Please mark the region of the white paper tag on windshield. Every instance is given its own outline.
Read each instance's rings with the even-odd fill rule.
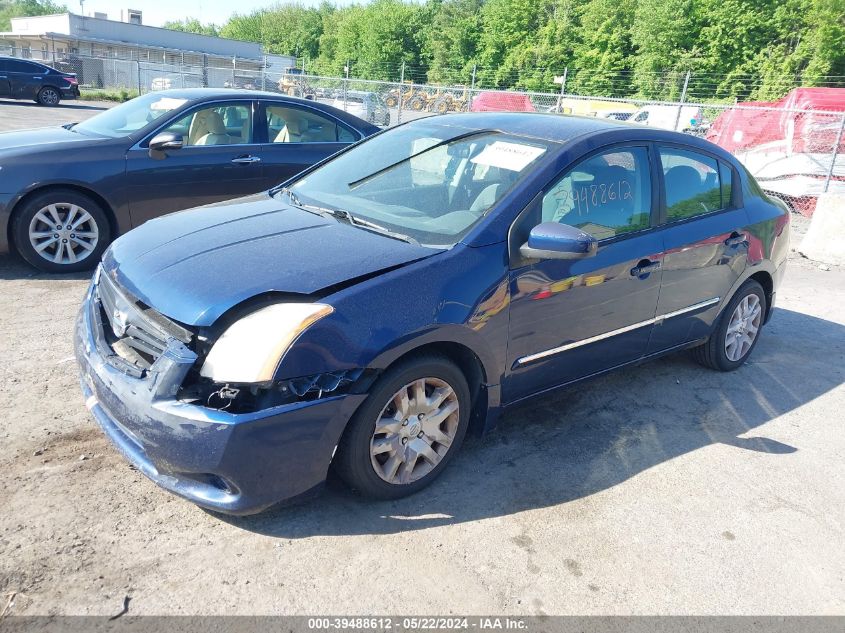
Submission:
[[[497,141],[486,147],[478,156],[471,159],[473,163],[501,168],[517,172],[521,171],[530,163],[545,152],[544,148],[508,142]]]

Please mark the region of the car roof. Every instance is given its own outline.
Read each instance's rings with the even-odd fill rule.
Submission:
[[[607,135],[612,142],[649,141],[682,144],[693,148],[697,147],[733,161],[730,155],[713,143],[691,135],[610,118],[551,113],[521,112],[470,112],[443,115],[410,121],[407,125],[431,123],[455,127],[464,130],[494,130],[504,133],[562,143],[567,143],[577,138],[582,139]]]
[[[471,130],[494,129],[501,132],[521,136],[527,136],[556,141],[566,141],[577,136],[609,130],[614,130],[627,126],[623,122],[601,118],[547,113],[505,112],[472,112],[438,116],[436,119],[426,118],[429,123],[434,122],[444,125],[459,127]],[[636,129],[647,130],[642,126],[636,126]]]
[[[195,100],[206,98],[245,98],[249,99],[262,98],[271,98],[292,101],[303,101],[303,99],[298,98],[267,91],[263,91],[231,88],[185,88],[183,89],[171,89],[156,91],[156,93],[172,97],[184,99]]]

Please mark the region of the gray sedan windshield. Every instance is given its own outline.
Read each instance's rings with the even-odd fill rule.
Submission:
[[[423,244],[435,246],[450,246],[458,242],[514,184],[524,177],[534,163],[549,150],[553,143],[518,137],[492,131],[474,131],[432,124],[416,124],[383,133],[343,154],[288,188],[302,204],[334,209],[405,235]]]

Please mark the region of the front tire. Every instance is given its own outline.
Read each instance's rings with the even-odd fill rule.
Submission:
[[[374,385],[368,398],[351,419],[338,447],[333,466],[338,475],[354,490],[367,497],[384,500],[400,498],[417,492],[435,480],[458,450],[466,434],[470,415],[470,391],[463,373],[450,361],[438,355],[426,355],[404,361],[387,371]]]
[[[59,92],[56,88],[49,86],[44,86],[39,92],[36,100],[41,105],[50,107],[57,106],[61,100],[61,96]]]
[[[100,205],[89,196],[67,189],[57,189],[36,195],[28,200],[16,211],[13,223],[13,238],[18,251],[28,263],[45,272],[52,273],[67,273],[91,269],[95,266],[111,240],[111,230],[107,215]]]
[[[753,280],[748,280],[739,289],[723,311],[712,334],[708,341],[692,350],[693,356],[697,362],[709,368],[721,371],[732,371],[744,364],[757,344],[767,309],[766,295],[761,285]]]

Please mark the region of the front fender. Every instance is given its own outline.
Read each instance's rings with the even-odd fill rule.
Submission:
[[[482,363],[487,383],[498,384],[504,371],[507,345],[509,296],[505,243],[476,248],[460,244],[448,251],[424,260],[418,261],[352,286],[320,300],[333,306],[335,311],[304,332],[284,356],[275,375],[280,380],[352,368],[384,369],[401,356],[421,346],[433,343],[451,343],[464,346],[475,354]]]

